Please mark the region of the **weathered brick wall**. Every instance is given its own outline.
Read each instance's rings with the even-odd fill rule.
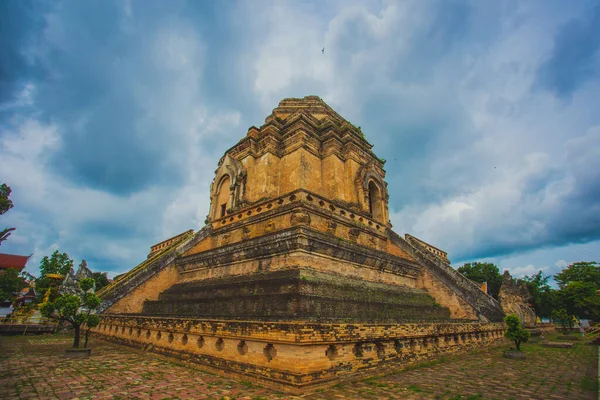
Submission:
[[[349,241],[342,241],[304,226],[299,226],[270,234],[180,258],[177,262],[180,268],[180,282],[231,276],[237,276],[267,271],[274,271],[293,268],[304,267],[323,272],[330,272],[349,277],[360,278],[365,280],[414,287],[419,268],[417,264],[407,260],[361,246]]]
[[[105,312],[117,314],[128,313],[141,313],[143,309],[143,305],[147,301],[157,300],[160,293],[178,282],[179,275],[177,267],[173,262],[158,271],[147,279],[141,282],[130,291],[125,297],[121,298],[106,308]]]
[[[385,251],[387,247],[386,225],[373,219],[365,212],[360,212],[339,201],[329,200],[312,192],[305,190],[295,190],[269,200],[261,201],[251,205],[247,205],[234,213],[212,221],[214,229],[214,247],[238,242],[301,224],[310,225],[313,229],[328,233],[344,240],[352,241],[367,247]],[[412,259],[407,253],[399,250],[396,255],[403,258]],[[195,248],[190,250],[188,254],[199,252]]]
[[[271,270],[235,276],[228,275],[221,277],[190,281],[174,285],[159,295],[157,301],[146,301],[143,310],[143,315],[180,316],[201,316],[211,318],[245,319],[279,321],[283,320],[360,322],[439,321],[450,320],[450,310],[435,303],[434,299],[424,290],[401,285],[395,285],[344,276],[330,272],[324,273],[308,267],[289,268],[280,270]]]
[[[450,309],[451,317],[457,319],[478,320],[477,315],[473,307],[470,305],[448,286],[443,283],[432,274],[427,269],[423,268],[418,278],[416,286],[424,289],[440,304]]]

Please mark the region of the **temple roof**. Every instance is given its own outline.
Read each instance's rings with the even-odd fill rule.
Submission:
[[[20,271],[25,267],[28,260],[31,256],[26,256],[16,255],[10,254],[0,253],[0,269],[6,269],[10,268],[17,269]]]

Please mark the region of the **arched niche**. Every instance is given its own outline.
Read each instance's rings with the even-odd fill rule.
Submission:
[[[373,218],[374,219],[380,221],[384,220],[384,209],[382,192],[377,183],[376,184],[373,180],[369,180],[368,187],[368,197],[369,211]]]
[[[224,175],[221,179],[217,187],[216,196],[216,206],[214,210],[213,218],[216,219],[225,217],[227,213],[227,210],[231,208],[230,202],[231,192],[231,180],[229,175]]]
[[[388,199],[387,186],[384,180],[384,171],[371,162],[362,166],[358,172],[355,181],[356,188],[361,209],[365,212],[370,214],[374,220],[389,226],[388,217]]]
[[[226,154],[220,161],[219,166],[215,172],[215,178],[211,186],[211,205],[207,222],[217,219],[223,218],[230,211],[235,209],[240,206],[244,199],[246,179],[246,171],[242,164],[237,160]]]

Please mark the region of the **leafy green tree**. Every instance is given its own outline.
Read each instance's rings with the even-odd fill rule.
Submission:
[[[93,272],[93,277],[95,281],[96,284],[95,289],[97,291],[101,289],[109,284],[109,280],[106,272],[102,273],[98,272]]]
[[[588,282],[593,284],[600,289],[600,265],[596,262],[575,262],[554,276],[554,278],[558,285],[561,289],[570,283],[575,281],[584,282]]]
[[[24,275],[20,273],[17,269],[8,268],[0,273],[0,301],[7,300],[12,302],[15,298],[19,291],[27,286],[26,280]]]
[[[36,285],[38,297],[38,302],[41,302],[49,288],[51,291],[50,301],[54,301],[56,294],[58,285],[60,285],[61,281],[47,275],[52,274],[57,274],[65,276],[70,271],[73,266],[73,260],[69,258],[68,253],[61,253],[57,250],[52,253],[51,257],[44,256],[40,263],[40,276],[36,281]]]
[[[502,282],[502,276],[497,266],[492,263],[486,263],[475,262],[471,263],[467,263],[457,269],[458,271],[470,280],[480,283],[487,282],[489,294],[496,299],[498,299],[498,295]]]
[[[550,317],[553,311],[558,305],[558,293],[548,285],[549,276],[543,275],[541,270],[531,276],[526,276],[522,278],[526,285],[528,290],[531,295],[534,308],[536,315],[540,317]]]
[[[504,319],[506,325],[505,338],[512,340],[515,344],[516,350],[520,351],[521,344],[528,341],[530,337],[530,333],[522,327],[520,319],[514,314],[509,314]]]
[[[85,344],[86,346],[89,329],[99,323],[99,318],[93,316],[93,312],[97,310],[101,303],[101,299],[93,292],[94,282],[94,278],[84,278],[79,283],[80,292],[77,294],[66,293],[61,295],[53,302],[44,303],[41,308],[42,315],[49,317],[55,317],[70,323],[74,329],[74,337],[73,348],[79,348],[81,325],[87,323],[94,325],[87,328]]]
[[[559,291],[559,298],[562,306],[564,306],[570,315],[575,315],[581,318],[597,319],[600,318],[600,296],[596,295],[596,290],[599,288],[591,282],[579,281],[575,281],[569,283]]]
[[[594,319],[600,319],[600,297],[595,292],[600,289],[600,265],[596,262],[577,262],[570,265],[562,271],[553,277],[559,286],[558,297],[561,307],[565,307],[567,314]]]
[[[552,318],[556,324],[557,321],[564,329],[565,333],[569,333],[573,325],[573,315],[568,313],[566,309],[561,308],[559,309],[555,309],[552,313]]]
[[[66,275],[73,267],[73,260],[69,258],[68,253],[61,253],[56,249],[52,254],[50,258],[46,256],[41,260],[40,267],[40,273],[42,277],[50,273],[55,274]]]
[[[5,184],[0,185],[0,215],[2,215],[12,208],[13,208],[13,202],[9,198],[11,192],[11,188]],[[9,237],[11,233],[16,228],[12,227],[10,228],[6,228],[0,231],[0,244]]]

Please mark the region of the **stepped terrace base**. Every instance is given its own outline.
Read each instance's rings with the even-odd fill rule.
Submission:
[[[450,321],[450,310],[435,303],[434,299],[424,290],[410,287],[371,282],[330,273],[321,273],[308,268],[295,267],[283,270],[239,276],[208,279],[177,284],[160,294],[158,301],[145,301],[142,315],[153,316],[181,317],[201,315],[205,318],[218,319],[238,319],[292,321],[346,322],[377,323],[392,321],[419,321],[440,322]]]
[[[114,315],[102,315],[102,323],[93,330],[95,336],[118,343],[143,349],[199,365],[208,370],[227,376],[233,376],[292,393],[299,393],[337,384],[341,381],[362,376],[378,375],[389,370],[398,369],[426,360],[479,347],[486,346],[503,339],[503,323],[458,323],[338,324],[287,322],[238,321]]]

